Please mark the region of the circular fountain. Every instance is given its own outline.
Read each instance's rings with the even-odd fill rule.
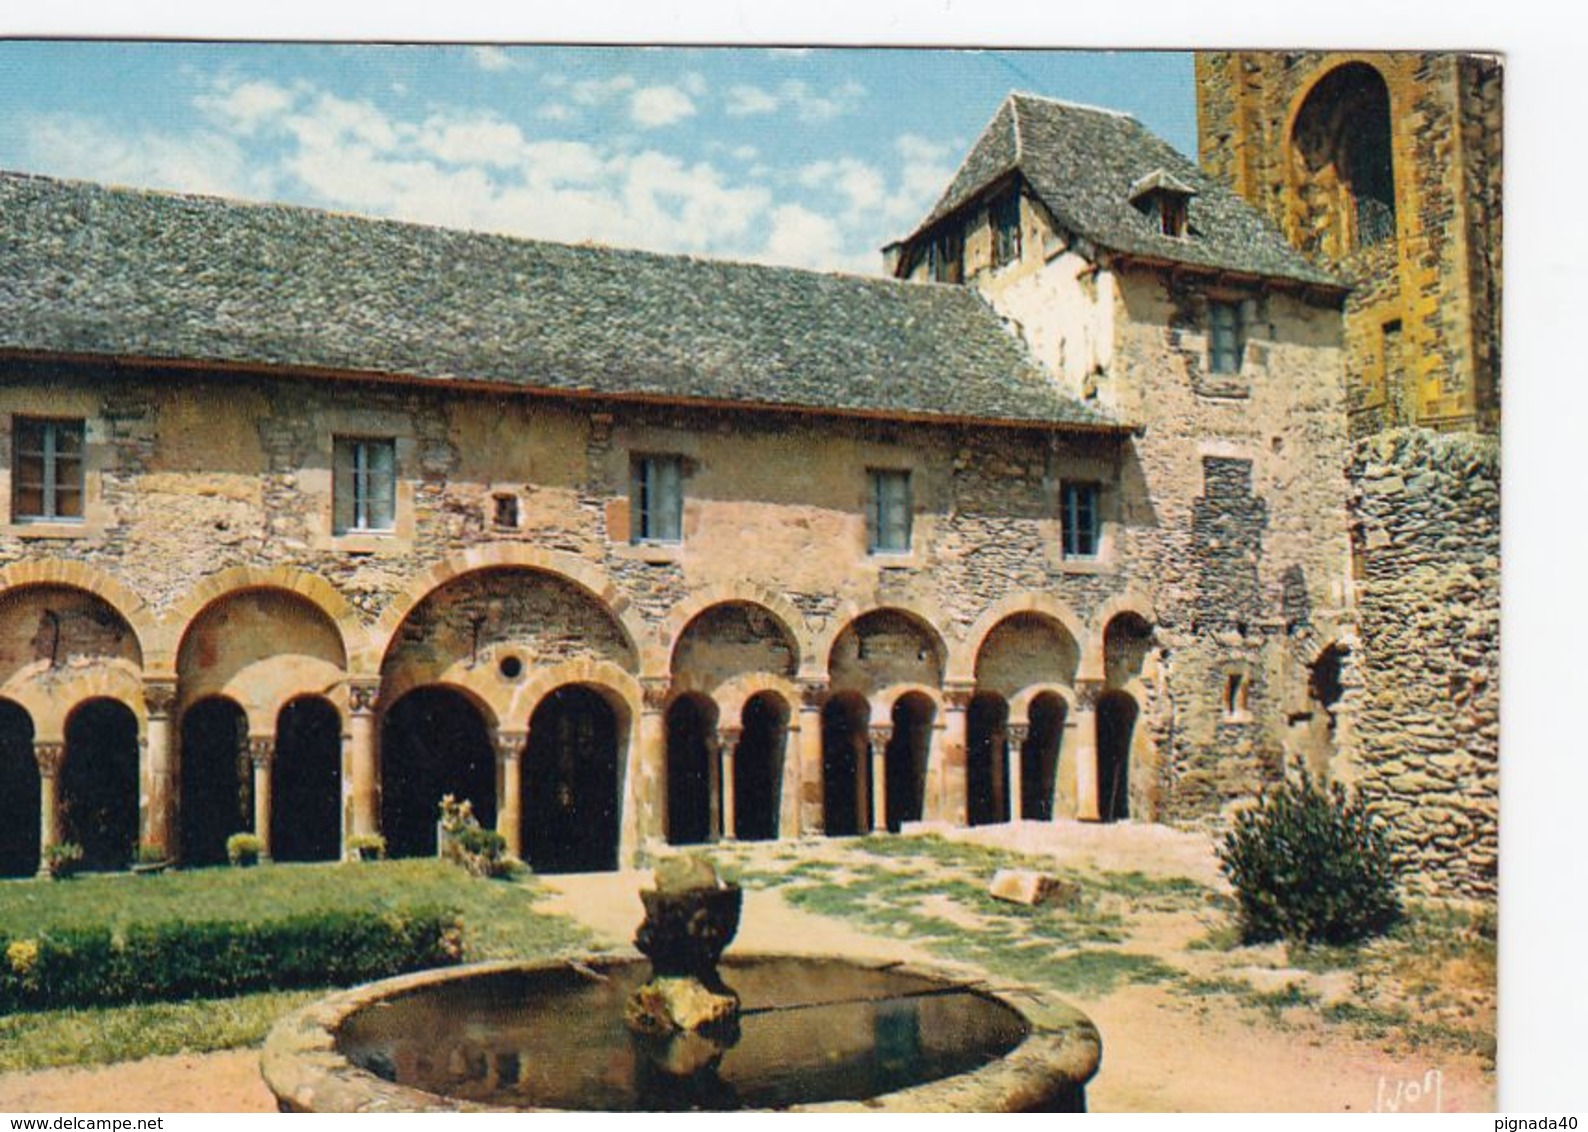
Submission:
[[[735,886],[663,875],[644,899],[647,915],[635,942],[646,956],[605,954],[531,962],[495,963],[416,973],[349,990],[303,1009],[278,1023],[265,1044],[261,1068],[283,1111],[641,1111],[718,1110],[887,1111],[1074,1111],[1084,1109],[1084,1088],[1098,1067],[1101,1043],[1093,1023],[1069,1005],[1036,987],[976,980],[943,968],[815,955],[721,955],[737,927],[741,895]]]

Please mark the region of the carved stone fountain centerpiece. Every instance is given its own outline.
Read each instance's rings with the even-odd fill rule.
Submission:
[[[654,871],[655,887],[639,893],[646,915],[635,936],[635,947],[651,961],[652,978],[631,995],[625,1006],[625,1021],[634,1032],[652,1035],[699,1032],[731,1041],[740,1006],[739,996],[723,982],[717,970],[722,954],[738,930],[743,894],[739,886],[722,883],[710,862],[687,856],[668,859]]]

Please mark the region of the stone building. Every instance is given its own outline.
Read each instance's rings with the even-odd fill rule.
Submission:
[[[1502,69],[1496,57],[1438,53],[1199,53],[1196,63],[1201,163],[1281,225],[1293,245],[1353,283],[1345,309],[1345,363],[1355,446],[1347,472],[1358,610],[1357,673],[1362,689],[1352,770],[1364,791],[1391,820],[1409,876],[1441,893],[1489,899],[1496,896],[1499,738],[1500,462]]]
[[[1196,63],[1200,160],[1204,167],[1265,213],[1312,260],[1331,265],[1354,285],[1346,307],[1346,360],[1354,435],[1410,424],[1441,430],[1498,431],[1500,401],[1502,72],[1497,58],[1449,53],[1198,52]]]
[[[1350,752],[1351,674],[1341,642],[1350,603],[1339,282],[1298,255],[1241,200],[1123,115],[1013,95],[918,231],[888,251],[897,279],[869,279],[503,238],[317,212],[0,174],[0,872],[31,873],[45,844],[75,839],[96,867],[121,867],[137,846],[193,864],[217,860],[230,832],[254,829],[278,860],[336,858],[353,834],[382,831],[395,854],[433,853],[438,798],[463,796],[537,870],[611,869],[650,843],[853,833],[908,823],[1210,818],[1278,774],[1288,751],[1326,764]]]

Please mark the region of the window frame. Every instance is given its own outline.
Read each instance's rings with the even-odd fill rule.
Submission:
[[[17,524],[84,524],[87,512],[87,435],[86,420],[79,417],[40,417],[17,415],[12,418],[11,521]],[[76,454],[62,454],[58,438],[63,429],[76,438]],[[23,461],[37,460],[39,483],[33,484],[24,481]],[[62,512],[59,496],[63,493],[76,495],[77,503],[75,514]],[[37,510],[23,509],[23,492],[37,490],[39,497]],[[39,429],[39,448],[36,452],[26,448],[25,431]],[[74,483],[63,485],[62,464],[76,464]]]
[[[1244,365],[1245,345],[1245,330],[1241,301],[1213,299],[1208,302],[1208,368],[1210,375],[1231,376],[1241,374]],[[1221,346],[1221,337],[1227,335],[1230,341]],[[1228,323],[1222,326],[1220,321],[1226,318]]]
[[[629,542],[634,545],[677,545],[683,542],[684,479],[686,471],[684,457],[675,453],[636,453],[631,456],[630,487]],[[666,474],[665,469],[671,469],[671,476]]]
[[[332,530],[335,537],[374,535],[379,537],[397,533],[397,438],[390,436],[351,435],[337,434],[332,440]],[[370,482],[379,475],[386,476],[384,524],[378,523],[379,516],[373,514],[374,491]],[[387,453],[388,466],[384,470],[371,466],[370,453],[378,451]]]
[[[1061,482],[1059,496],[1060,548],[1062,558],[1067,561],[1095,562],[1101,558],[1103,537],[1102,506],[1103,487],[1098,481],[1084,480],[1069,480]],[[1084,550],[1081,546],[1083,533],[1087,537],[1091,550]],[[1083,525],[1080,521],[1084,513],[1087,521]]]
[[[992,268],[997,269],[1019,261],[1022,255],[1021,194],[1018,189],[1013,189],[988,202],[988,218],[992,236]]]
[[[867,553],[871,555],[907,555],[912,552],[914,531],[914,494],[911,469],[901,468],[874,467],[867,469],[866,531]],[[888,513],[890,506],[897,512],[892,519]],[[886,485],[896,485],[896,492]]]

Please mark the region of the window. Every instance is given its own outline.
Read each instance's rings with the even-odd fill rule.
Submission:
[[[19,417],[14,423],[13,521],[81,521],[84,514],[84,422],[80,420],[45,420]]]
[[[1216,374],[1238,374],[1242,365],[1243,344],[1240,309],[1238,304],[1229,302],[1211,302],[1209,306],[1210,338],[1210,371]]]
[[[1099,486],[1091,483],[1066,483],[1061,486],[1061,531],[1064,558],[1095,558],[1098,552],[1100,527],[1099,520]]]
[[[633,461],[631,471],[631,541],[636,542],[680,542],[682,534],[682,458],[676,455],[638,456]]]
[[[1020,198],[1018,193],[1012,192],[992,202],[989,208],[990,221],[993,231],[994,246],[993,253],[993,266],[997,267],[1017,261],[1021,254]]]
[[[377,439],[337,437],[334,441],[334,478],[333,489],[335,534],[389,532],[395,527],[395,441],[389,438]]]
[[[493,495],[493,522],[496,527],[502,529],[516,529],[519,524],[518,499],[516,495],[509,493],[498,493]]]
[[[872,553],[908,553],[911,545],[911,526],[912,512],[909,471],[897,470],[872,470],[869,474],[870,484],[867,519],[868,533],[868,550]]]
[[[1182,238],[1186,233],[1187,207],[1185,197],[1173,194],[1165,193],[1160,196],[1158,207],[1160,230],[1163,235],[1173,238]]]
[[[1249,718],[1248,703],[1248,682],[1244,673],[1238,672],[1230,672],[1226,674],[1223,702],[1225,720],[1238,721]]]
[[[931,281],[957,283],[962,280],[962,242],[960,233],[955,230],[946,232],[930,241],[927,246],[928,274]]]

